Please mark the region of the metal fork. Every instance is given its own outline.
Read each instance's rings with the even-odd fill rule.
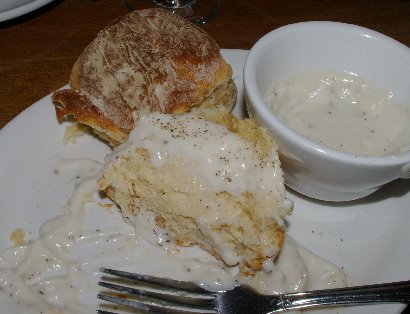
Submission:
[[[262,314],[282,312],[288,310],[303,309],[317,307],[343,305],[354,305],[376,303],[410,303],[410,281],[406,281],[353,287],[271,295],[263,295],[259,294],[247,286],[238,286],[231,290],[222,292],[210,292],[193,283],[137,274],[116,270],[101,268],[100,271],[106,274],[114,276],[122,280],[121,284],[100,281],[98,285],[118,292],[114,294],[107,292],[98,294],[97,298],[128,308],[136,309],[140,312],[145,313],[195,314],[200,313],[215,313],[232,314],[249,313]],[[117,313],[101,310],[96,311],[101,314],[117,314]],[[130,288],[129,284],[138,285]]]

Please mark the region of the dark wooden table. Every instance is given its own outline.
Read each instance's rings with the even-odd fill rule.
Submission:
[[[122,0],[57,0],[35,12],[13,20],[0,23],[0,128],[33,103],[68,82],[71,66],[86,45],[93,39],[97,32],[113,20],[127,12],[126,8]],[[280,26],[290,23],[311,20],[328,20],[352,23],[371,28],[390,36],[410,46],[410,0],[351,0],[347,1],[321,0],[286,0],[282,1],[268,0],[249,1],[241,0],[222,0],[221,13],[211,22],[203,27],[217,40],[222,48],[235,48],[248,49],[264,34]]]
[[[116,18],[128,12],[122,0],[57,0],[34,12],[10,21],[0,23],[0,129],[23,110],[35,102],[68,82],[70,70],[75,60],[85,47],[95,36],[97,32]],[[216,39],[222,48],[230,48],[249,49],[264,34],[280,26],[291,23],[310,20],[327,20],[351,23],[370,28],[390,36],[410,47],[410,0],[347,0],[343,1],[327,0],[286,0],[282,1],[270,0],[247,1],[243,0],[222,0],[222,7],[219,15],[203,28]],[[410,310],[404,312],[409,314]]]

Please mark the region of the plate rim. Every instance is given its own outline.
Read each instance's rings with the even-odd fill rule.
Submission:
[[[10,20],[24,15],[34,11],[50,3],[55,0],[35,0],[30,2],[10,9],[5,11],[0,12],[0,22],[2,22]]]

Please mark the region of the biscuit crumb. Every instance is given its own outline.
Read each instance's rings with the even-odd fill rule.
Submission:
[[[16,228],[10,235],[10,240],[16,245],[21,245],[26,243],[25,236],[25,232],[24,230],[20,228]]]
[[[77,123],[72,123],[67,126],[65,130],[65,135],[64,133],[63,141],[64,145],[69,144],[76,144],[78,138],[84,134],[88,131],[89,127],[83,124]]]

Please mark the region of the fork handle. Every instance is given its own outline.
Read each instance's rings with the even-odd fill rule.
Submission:
[[[281,294],[281,305],[284,310],[299,309],[323,306],[346,305],[377,303],[410,303],[410,281],[402,281],[392,283],[371,285],[313,291],[297,293]]]

